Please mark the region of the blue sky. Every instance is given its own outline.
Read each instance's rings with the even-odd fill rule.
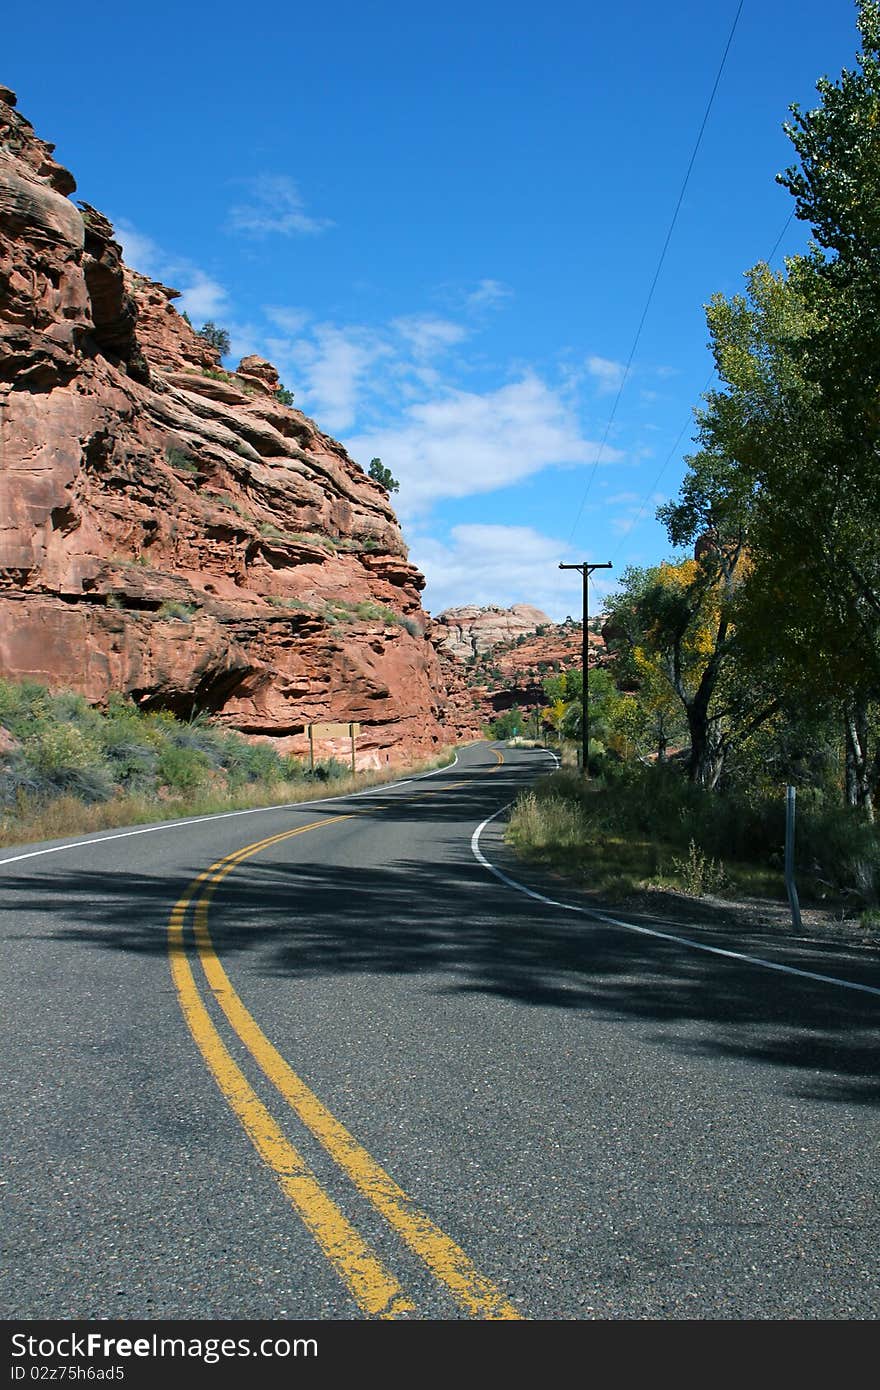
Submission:
[[[434,614],[450,604],[532,602],[557,618],[580,614],[580,577],[557,569],[560,560],[612,561],[614,570],[595,579],[595,605],[628,564],[653,564],[671,553],[654,508],[680,486],[692,413],[710,374],[703,306],[714,291],[737,292],[747,267],[770,254],[788,220],[792,199],[773,179],[794,157],[782,128],[790,102],[815,105],[815,79],[854,65],[856,8],[849,0],[746,0],[629,375],[611,420],[622,376],[739,0],[614,5],[450,0],[433,10],[402,3],[303,5],[204,3],[74,7],[45,0],[7,25],[1,80],[18,92],[20,109],[78,178],[78,194],[113,219],[131,265],[178,288],[195,324],[211,319],[232,333],[231,366],[247,351],[275,360],[297,404],[365,466],[378,454],[402,484],[394,499],[414,560],[428,576],[425,605]],[[807,230],[791,222],[773,262],[806,246]]]

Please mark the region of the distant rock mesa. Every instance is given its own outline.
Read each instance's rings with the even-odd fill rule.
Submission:
[[[126,268],[109,222],[96,209],[70,201],[76,182],[15,108],[15,94],[0,87],[0,496],[0,675],[75,689],[98,705],[113,691],[127,692],[144,708],[167,708],[184,717],[203,710],[247,735],[272,737],[284,751],[304,752],[308,723],[327,720],[361,722],[361,766],[398,763],[479,733],[476,715],[455,664],[441,650],[448,633],[421,609],[422,575],[411,564],[388,494],[306,416],[278,400],[278,377],[272,365],[252,355],[232,374],[221,369],[218,355],[173,308],[177,292]]]
[[[538,608],[527,604],[516,604],[508,608],[493,606],[465,606],[444,610],[437,618],[437,626],[445,629],[441,642],[441,648],[461,662],[481,654],[500,644],[534,632],[540,627],[552,627],[552,620]]]

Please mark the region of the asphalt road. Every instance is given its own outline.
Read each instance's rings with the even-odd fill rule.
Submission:
[[[542,898],[498,878],[473,854],[473,832],[547,766],[541,755],[474,745],[443,773],[344,799],[87,837],[68,847],[32,846],[0,852],[2,1216],[0,1315],[5,1318],[488,1319],[875,1319],[880,1311],[878,1193],[880,961],[875,951],[756,934],[738,941],[700,928],[576,912],[577,894],[523,870],[503,845],[503,816],[484,825],[477,847],[486,861]]]

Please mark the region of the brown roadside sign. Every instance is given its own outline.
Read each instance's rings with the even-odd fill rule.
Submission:
[[[327,722],[325,723],[313,723],[308,726],[308,731],[310,738],[330,738],[353,737],[360,733],[360,723]]]

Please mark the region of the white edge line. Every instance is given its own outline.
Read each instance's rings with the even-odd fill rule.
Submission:
[[[557,901],[545,896],[508,876],[489,861],[481,851],[479,841],[483,830],[513,803],[509,803],[483,821],[475,830],[471,838],[471,849],[478,862],[492,874],[510,887],[552,907],[581,914],[609,925],[635,933],[671,942],[708,953],[775,971],[852,990],[880,996],[880,988],[874,987],[792,967],[747,954],[716,947],[687,938],[630,923],[582,906]]]
[[[302,807],[376,794],[451,770],[458,762],[457,750],[453,761],[440,768],[392,783],[384,783],[358,792],[340,793],[334,796],[262,807],[249,808],[230,812],[213,813],[188,819],[173,819],[160,824],[123,831],[108,835],[89,838],[82,838],[47,848],[30,851],[0,860],[0,867],[25,860],[68,850],[201,823],[209,821]]]

